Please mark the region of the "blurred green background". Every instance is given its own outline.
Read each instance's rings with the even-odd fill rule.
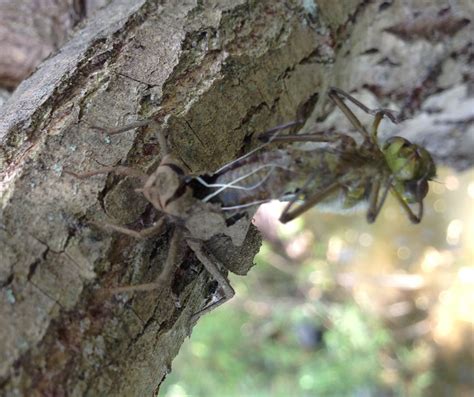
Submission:
[[[172,372],[161,389],[160,396],[170,397],[233,396],[265,397],[292,396],[351,396],[360,397],[383,396],[474,396],[473,356],[474,282],[473,256],[474,252],[474,171],[458,175],[443,168],[438,173],[437,181],[431,183],[424,218],[420,225],[412,225],[395,202],[389,199],[374,226],[366,224],[364,213],[345,216],[319,213],[316,208],[290,224],[282,225],[277,220],[281,207],[281,203],[271,203],[261,208],[255,220],[266,240],[248,277],[229,276],[237,294],[230,302],[201,319],[174,362]]]

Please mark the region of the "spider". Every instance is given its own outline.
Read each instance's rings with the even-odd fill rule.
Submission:
[[[242,245],[246,232],[242,235],[242,222],[247,222],[244,216],[231,226],[227,226],[225,217],[219,205],[204,202],[193,196],[193,192],[186,179],[189,174],[189,170],[177,157],[170,153],[164,133],[160,130],[158,134],[161,160],[155,171],[149,175],[132,167],[124,166],[107,166],[97,169],[80,173],[68,170],[65,172],[79,179],[89,178],[95,175],[113,173],[117,175],[138,178],[142,183],[142,187],[137,189],[162,215],[152,226],[136,231],[116,224],[91,222],[99,227],[131,236],[138,239],[148,238],[159,234],[165,229],[167,222],[175,225],[165,263],[159,276],[154,282],[143,284],[119,287],[109,290],[113,294],[137,291],[147,291],[162,288],[166,285],[179,259],[183,243],[187,244],[201,263],[219,285],[223,293],[220,298],[209,303],[192,317],[192,321],[223,304],[235,295],[234,290],[221,270],[226,266],[206,249],[204,242],[219,234],[227,235],[232,239],[232,243],[237,246]],[[152,120],[145,120],[108,132],[109,135],[117,134],[135,128],[150,124],[160,128],[157,122]]]

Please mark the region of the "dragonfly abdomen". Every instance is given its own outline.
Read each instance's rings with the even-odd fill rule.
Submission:
[[[238,207],[279,198],[288,191],[291,179],[294,174],[294,161],[287,151],[281,150],[277,150],[272,152],[265,152],[256,154],[237,163],[231,169],[224,172],[214,180],[215,189],[223,189],[217,196],[223,207]]]

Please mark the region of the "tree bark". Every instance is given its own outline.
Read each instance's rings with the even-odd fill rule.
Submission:
[[[178,266],[171,286],[166,290],[132,294],[127,298],[105,298],[100,292],[111,287],[149,282],[157,277],[166,256],[172,225],[161,237],[138,242],[126,236],[108,234],[90,225],[91,220],[113,219],[114,223],[141,225],[151,217],[148,205],[133,189],[133,180],[102,176],[79,181],[64,173],[64,169],[79,171],[120,163],[148,171],[158,164],[157,131],[147,127],[108,138],[90,126],[118,127],[151,116],[165,124],[172,150],[196,174],[211,172],[249,149],[255,143],[254,133],[294,119],[304,108],[310,126],[328,113],[325,91],[331,85],[362,94],[367,100],[397,107],[408,117],[405,136],[429,148],[437,160],[463,169],[472,164],[474,106],[472,70],[474,59],[472,18],[474,6],[467,0],[449,10],[441,0],[419,5],[420,1],[317,1],[226,1],[212,2],[184,1],[116,0],[88,20],[57,53],[42,63],[30,78],[22,83],[2,110],[0,125],[0,184],[2,211],[0,215],[0,319],[0,389],[3,395],[109,395],[152,395],[170,370],[171,362],[193,326],[190,319],[208,300],[210,278],[190,252]],[[259,245],[258,236],[253,229],[241,249],[220,238],[211,242],[218,257],[235,273],[246,274]]]

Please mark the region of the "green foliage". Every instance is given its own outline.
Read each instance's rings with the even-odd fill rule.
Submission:
[[[468,308],[472,306],[472,259],[472,232],[466,210],[472,211],[473,183],[472,172],[460,179],[442,170],[439,179],[447,182],[433,185],[434,196],[426,198],[425,217],[421,225],[414,227],[402,216],[397,202],[389,199],[375,225],[367,225],[361,215],[345,216],[310,212],[283,227],[275,228],[280,242],[273,247],[266,243],[256,259],[257,264],[245,278],[230,277],[237,294],[230,302],[201,319],[173,364],[173,371],[163,386],[160,395],[167,397],[233,396],[256,397],[344,396],[365,397],[409,397],[461,395],[467,386],[465,376],[472,368],[469,342],[472,329],[466,321],[472,318]],[[418,274],[425,284],[419,289],[405,288]],[[452,231],[462,223],[468,232],[458,235]],[[444,350],[443,344],[450,340],[450,350]]]
[[[379,351],[390,342],[388,335],[375,321],[362,313],[355,305],[324,307],[315,305],[310,309],[307,303],[289,308],[261,304],[261,314],[252,318],[244,306],[230,304],[201,320],[193,333],[191,340],[187,341],[174,363],[174,368],[160,394],[167,397],[196,396],[254,396],[258,397],[315,396],[350,396],[367,391],[375,391],[379,385],[379,376],[382,367],[379,362]],[[316,348],[305,348],[298,340],[296,330],[302,325],[312,324],[316,327],[324,319],[320,316],[308,316],[308,312],[324,314],[331,324],[324,334],[322,343]]]

